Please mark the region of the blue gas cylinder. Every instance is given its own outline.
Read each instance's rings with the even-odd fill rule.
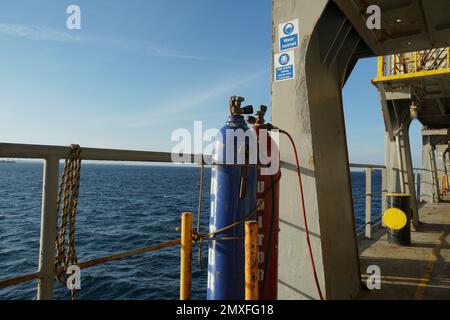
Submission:
[[[213,164],[211,179],[211,201],[210,232],[229,226],[245,217],[256,208],[257,167],[253,166],[230,165],[233,161],[237,161],[237,156],[248,151],[249,143],[245,141],[245,148],[235,142],[231,147],[227,136],[227,130],[235,131],[242,130],[246,133],[249,129],[242,115],[232,114],[216,138],[213,153]],[[207,300],[243,300],[245,296],[245,277],[244,268],[245,264],[244,249],[244,223],[228,231],[214,236],[220,238],[239,238],[232,240],[210,242],[208,262],[208,277]],[[229,147],[233,148],[235,158],[231,161],[225,157]]]

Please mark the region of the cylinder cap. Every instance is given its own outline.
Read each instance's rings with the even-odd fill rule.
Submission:
[[[408,219],[406,213],[399,209],[395,208],[391,208],[386,211],[383,216],[383,221],[385,225],[389,228],[393,230],[400,230],[404,228],[407,224],[408,223]]]
[[[388,197],[410,197],[413,195],[409,194],[395,193],[389,193],[385,195]]]

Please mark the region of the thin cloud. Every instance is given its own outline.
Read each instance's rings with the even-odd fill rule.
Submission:
[[[0,34],[36,41],[47,41],[96,45],[115,48],[141,54],[158,57],[178,59],[201,60],[215,60],[214,58],[185,54],[167,46],[160,44],[148,42],[133,41],[115,38],[87,35],[77,35],[41,26],[29,26],[16,24],[0,23]]]
[[[72,42],[82,42],[82,39],[78,36],[45,27],[39,26],[31,27],[23,25],[11,24],[0,23],[0,34],[16,37],[24,38],[29,40],[40,41]]]
[[[132,128],[136,128],[145,127],[161,123],[161,119],[169,118],[174,114],[186,113],[187,112],[191,113],[206,103],[225,94],[229,94],[237,88],[241,87],[246,84],[256,80],[266,75],[268,71],[266,70],[261,70],[241,78],[227,80],[220,84],[192,95],[186,96],[171,102],[164,106],[160,106],[157,110],[153,110],[149,112],[142,114],[137,118],[138,120],[129,119],[121,122],[122,126]]]

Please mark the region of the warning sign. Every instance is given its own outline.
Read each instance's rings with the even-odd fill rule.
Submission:
[[[285,81],[294,79],[295,77],[294,55],[294,51],[288,51],[288,52],[276,54],[274,57],[275,61],[274,62],[275,70],[274,75],[275,73],[275,82]]]
[[[300,20],[296,19],[279,25],[279,35],[280,51],[283,51],[297,48],[299,45],[299,21]]]

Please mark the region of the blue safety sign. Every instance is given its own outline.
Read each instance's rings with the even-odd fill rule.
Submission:
[[[280,51],[283,51],[297,48],[299,45],[299,21],[300,20],[296,19],[279,25],[279,37]]]
[[[295,77],[294,55],[294,51],[290,51],[282,53],[276,54],[274,57],[275,61],[274,62],[275,69],[274,73],[275,77],[275,82],[290,80],[294,79]]]

